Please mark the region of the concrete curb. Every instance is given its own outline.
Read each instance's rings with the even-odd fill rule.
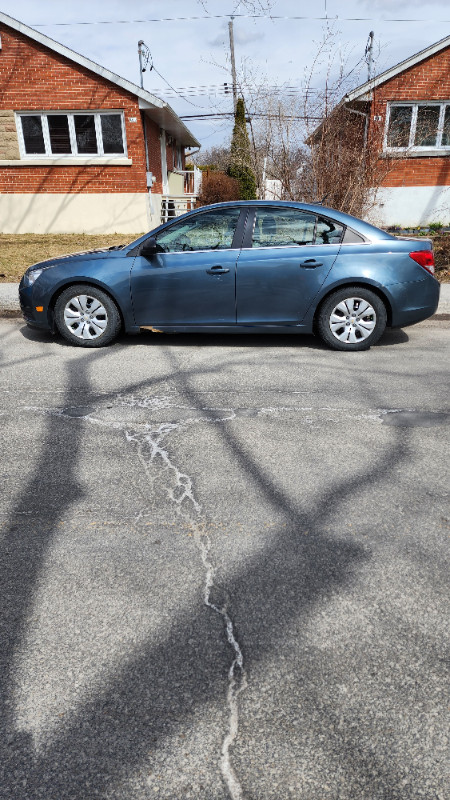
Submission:
[[[20,305],[18,295],[18,288],[19,284],[13,283],[0,283],[0,317],[13,318],[21,317]],[[439,305],[436,314],[431,318],[435,320],[446,320],[450,319],[450,283],[441,284],[441,292]]]

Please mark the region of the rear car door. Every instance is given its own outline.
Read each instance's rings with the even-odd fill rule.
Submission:
[[[249,215],[243,248],[238,260],[236,278],[237,324],[275,324],[288,325],[300,323],[325,280],[339,252],[344,227],[334,221],[311,212],[291,207],[263,207],[252,209]]]

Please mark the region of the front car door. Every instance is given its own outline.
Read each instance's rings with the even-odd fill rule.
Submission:
[[[327,276],[339,252],[344,226],[321,215],[291,207],[273,207],[263,206],[252,210],[249,215],[244,243],[237,266],[236,285],[237,307],[237,324],[249,324],[294,325],[300,323]]]
[[[131,293],[136,324],[140,326],[194,326],[235,325],[236,319],[235,290],[235,271],[247,209],[240,207],[226,207],[213,210],[201,211],[176,221],[156,234],[157,252],[152,258],[136,255],[131,272]]]

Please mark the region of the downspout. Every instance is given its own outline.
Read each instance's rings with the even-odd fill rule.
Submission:
[[[144,136],[144,143],[146,166],[146,183],[148,194],[148,202],[149,228],[151,228],[151,219],[153,215],[153,207],[151,193],[152,184],[150,181],[150,169],[148,147],[148,142],[146,124],[145,111],[141,111],[141,117],[143,126]]]

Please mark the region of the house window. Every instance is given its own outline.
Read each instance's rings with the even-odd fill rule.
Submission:
[[[124,155],[126,151],[124,121],[122,113],[106,112],[87,113],[85,112],[65,113],[17,114],[20,147],[22,157],[35,156],[76,156],[81,155],[100,156],[109,155],[114,156]]]
[[[174,155],[175,164],[175,168],[179,170],[183,170],[182,148],[180,144],[177,144],[176,147]]]
[[[450,147],[450,101],[444,102],[428,102],[412,104],[398,103],[389,105],[386,127],[385,146],[386,151],[396,151],[410,149],[418,152],[422,150],[439,149]]]

